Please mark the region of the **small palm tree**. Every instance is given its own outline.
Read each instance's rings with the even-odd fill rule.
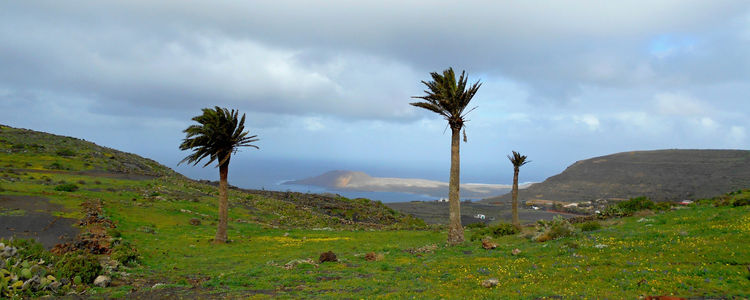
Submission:
[[[512,224],[516,226],[520,227],[520,223],[518,215],[518,183],[519,171],[520,167],[530,162],[527,160],[527,156],[522,155],[516,151],[512,151],[512,155],[507,156],[514,168],[514,174],[512,190]]]
[[[184,158],[179,164],[185,163],[192,163],[196,165],[205,158],[210,158],[203,167],[209,166],[212,162],[217,161],[220,173],[219,196],[219,221],[214,243],[227,243],[228,195],[228,168],[232,154],[237,152],[239,147],[251,147],[259,149],[259,147],[250,143],[258,141],[257,135],[248,136],[248,132],[244,132],[245,113],[238,121],[238,111],[217,107],[213,109],[207,108],[202,109],[203,114],[191,119],[200,125],[192,125],[183,131],[187,135],[180,146],[181,150],[192,150],[193,153]]]
[[[422,81],[427,88],[424,96],[417,96],[411,97],[426,100],[409,104],[429,110],[442,116],[447,120],[452,132],[451,147],[451,162],[449,188],[449,201],[450,223],[448,237],[448,243],[454,245],[464,241],[464,234],[460,216],[460,197],[459,193],[460,161],[460,133],[464,128],[464,143],[466,139],[464,126],[466,114],[472,110],[466,111],[468,105],[482,84],[478,81],[467,88],[467,77],[464,70],[457,81],[453,69],[449,68],[442,73],[432,72],[431,76],[433,80],[428,82]]]

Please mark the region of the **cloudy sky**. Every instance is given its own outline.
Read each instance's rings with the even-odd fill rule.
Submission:
[[[470,1],[126,1],[3,1],[0,5],[0,123],[77,137],[155,159],[172,168],[185,154],[177,150],[185,129],[202,108],[217,105],[238,109],[247,114],[249,131],[260,136],[260,150],[246,150],[234,157],[230,182],[252,188],[283,177],[303,177],[334,169],[356,169],[380,176],[401,176],[448,180],[450,132],[444,132],[446,122],[435,114],[407,105],[424,90],[420,81],[448,67],[469,72],[470,80],[484,82],[472,103],[479,107],[469,115],[468,143],[462,144],[463,182],[508,183],[513,173],[505,156],[514,149],[528,155],[533,162],[522,170],[522,181],[540,181],[578,160],[624,151],[672,148],[750,148],[750,1]],[[180,166],[178,170],[194,177],[217,178],[216,169]]]

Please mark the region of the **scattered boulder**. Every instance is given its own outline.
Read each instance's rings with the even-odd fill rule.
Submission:
[[[319,260],[320,263],[329,262],[337,262],[338,260],[336,256],[332,251],[327,251],[329,252],[325,252],[320,255]]]
[[[317,267],[317,265],[313,260],[308,258],[309,259],[299,259],[293,260],[285,264],[282,268],[289,270],[294,269],[297,265],[302,264],[309,264]]]
[[[483,239],[482,242],[482,246],[483,248],[488,250],[497,248],[498,246],[498,244],[490,241],[489,239]]]
[[[430,244],[432,245],[427,245],[417,248],[410,248],[403,250],[406,252],[412,254],[431,253],[437,249],[437,244]]]
[[[23,281],[22,288],[23,290],[27,290],[37,286],[41,283],[40,278],[37,276],[35,276],[30,279],[24,282]]]
[[[193,219],[190,219],[189,223],[191,224],[189,225],[197,226],[201,225],[201,223],[200,219],[195,218],[191,218]]]
[[[93,283],[95,286],[103,288],[107,287],[111,282],[111,278],[108,276],[104,275],[100,275],[96,277]]]
[[[365,260],[370,261],[375,261],[376,259],[376,254],[374,252],[370,252],[365,255]]]
[[[511,254],[515,256],[519,255],[522,251],[520,249],[516,248],[517,249],[513,249],[511,252]]]
[[[2,249],[2,253],[0,253],[0,254],[2,257],[3,258],[14,257],[17,252],[17,248],[15,247],[10,246],[6,246]]]
[[[162,283],[158,283],[154,284],[151,288],[152,290],[154,289],[158,289],[162,288],[166,286],[166,284]]]
[[[499,280],[495,278],[489,278],[491,279],[484,280],[481,284],[482,287],[487,288],[491,288],[496,286],[499,284]]]

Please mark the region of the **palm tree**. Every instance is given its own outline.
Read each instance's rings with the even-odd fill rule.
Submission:
[[[527,156],[522,155],[516,151],[512,151],[512,155],[507,156],[510,161],[513,165],[514,169],[514,174],[512,190],[512,224],[520,228],[520,224],[518,214],[518,183],[519,171],[520,167],[530,162],[531,161],[527,161]]]
[[[192,125],[183,131],[187,135],[180,146],[181,151],[192,149],[193,153],[184,158],[179,164],[187,162],[196,165],[207,156],[209,160],[203,167],[209,166],[212,162],[217,161],[220,175],[219,194],[219,219],[217,231],[213,243],[227,243],[228,197],[227,193],[228,183],[227,179],[230,160],[232,154],[237,152],[239,147],[251,147],[259,149],[259,147],[250,143],[258,141],[257,135],[247,136],[248,132],[244,132],[245,113],[238,121],[238,111],[217,107],[213,109],[207,108],[202,109],[203,114],[191,119],[200,125]]]
[[[464,241],[464,235],[460,217],[460,197],[459,193],[460,159],[460,132],[464,128],[464,142],[467,142],[464,125],[466,114],[472,110],[465,111],[468,105],[482,84],[478,81],[467,88],[467,78],[464,70],[457,81],[453,69],[449,68],[443,71],[442,75],[436,72],[431,72],[432,81],[422,83],[427,86],[426,95],[411,97],[426,100],[409,104],[429,110],[442,116],[447,120],[452,132],[451,147],[451,162],[449,188],[450,225],[448,235],[448,243],[454,245]]]

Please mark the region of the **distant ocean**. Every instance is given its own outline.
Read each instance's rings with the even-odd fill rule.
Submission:
[[[230,168],[229,183],[241,188],[318,193],[333,193],[349,198],[365,198],[373,200],[378,200],[385,203],[392,202],[427,201],[439,200],[439,197],[407,193],[389,192],[368,192],[332,189],[306,185],[286,185],[280,184],[287,181],[306,178],[319,175],[324,172],[332,170],[346,170],[363,171],[373,176],[384,177],[420,178],[447,182],[448,172],[447,165],[445,170],[412,166],[391,167],[379,165],[370,165],[363,163],[356,163],[321,161],[285,160],[265,160],[261,161],[243,160],[233,160]],[[197,179],[218,180],[218,169],[211,167],[202,168],[182,165],[174,168],[179,172],[191,178]],[[464,169],[462,176],[462,182],[510,182],[506,179],[493,181],[490,174],[483,174]],[[480,200],[478,199],[462,199],[466,200]]]
[[[279,184],[274,188],[270,188],[274,190],[299,192],[306,193],[328,193],[337,194],[349,198],[366,198],[372,200],[378,200],[384,203],[393,202],[426,201],[438,200],[438,198],[431,196],[406,193],[390,192],[376,192],[354,191],[348,190],[330,189],[314,186],[288,184],[288,185]]]

